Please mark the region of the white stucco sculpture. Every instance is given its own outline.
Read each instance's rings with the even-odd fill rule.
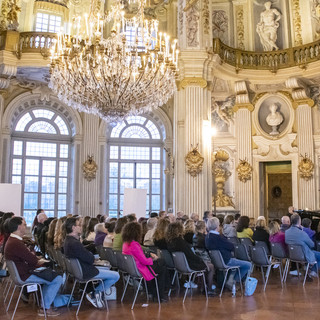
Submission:
[[[264,5],[266,9],[260,15],[260,20],[257,25],[256,30],[260,38],[261,43],[263,47],[264,51],[272,51],[273,49],[278,50],[278,46],[276,45],[277,37],[277,30],[279,26],[279,22],[278,22],[281,18],[281,13],[277,9],[271,8],[271,2],[267,1]]]
[[[278,107],[277,105],[273,103],[269,108],[270,112],[267,117],[266,120],[267,124],[272,127],[272,131],[268,134],[273,135],[278,135],[279,133],[278,128],[280,124],[285,120],[279,111],[277,111]]]

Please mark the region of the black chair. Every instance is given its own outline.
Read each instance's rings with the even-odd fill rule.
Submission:
[[[159,250],[160,256],[164,261],[166,265],[167,270],[175,272],[174,273],[171,283],[171,286],[173,286],[175,279],[177,279],[177,285],[179,288],[179,281],[178,277],[176,277],[176,273],[177,271],[174,264],[173,258],[171,254],[168,250],[164,249],[160,249],[162,250]],[[169,298],[170,297],[172,289],[173,288],[170,288],[168,294]]]
[[[116,253],[112,248],[106,247],[102,247],[99,254],[101,260],[105,260],[109,261],[111,265],[111,269],[116,270],[118,270],[118,265],[117,260]]]
[[[290,262],[295,262],[297,266],[298,275],[300,275],[299,268],[299,264],[306,265],[306,269],[303,284],[304,287],[306,280],[310,266],[315,264],[317,269],[317,273],[318,281],[319,284],[319,279],[318,270],[317,261],[312,262],[308,262],[305,256],[303,249],[301,245],[288,245],[289,255]]]
[[[248,251],[246,246],[243,244],[238,244],[240,245],[235,245],[235,250],[234,255],[235,253],[235,258],[241,260],[251,262],[251,258]]]
[[[286,252],[282,244],[280,243],[271,243],[271,254],[273,258],[274,259],[279,262],[280,268],[282,268],[282,261],[285,260],[285,267],[283,270],[282,275],[282,282],[285,282],[286,280],[287,275],[290,263],[290,261]]]
[[[238,271],[238,273],[240,281],[241,293],[243,293],[243,291],[241,279],[240,266],[227,266],[225,263],[219,250],[210,250],[209,253],[211,260],[215,268],[219,270],[223,271],[224,275],[224,279],[220,293],[219,297],[220,296],[221,298],[225,285],[229,272],[230,271]]]
[[[140,287],[141,287],[142,281],[144,281],[145,289],[146,289],[147,301],[148,303],[148,292],[147,283],[137,268],[136,263],[133,257],[134,256],[122,254],[123,259],[122,261],[124,270],[128,276],[126,283],[121,300],[121,303],[123,300],[126,292],[130,279],[132,279],[134,284],[136,280],[137,282],[138,280],[138,286],[136,289],[134,285],[135,290],[135,294],[133,303],[131,309],[131,311],[134,307]],[[157,278],[155,277],[154,279],[156,287],[158,302],[160,306],[160,298],[159,294]]]
[[[16,303],[14,311],[12,315],[11,320],[13,320],[20,300],[22,292],[25,287],[27,287],[31,288],[31,286],[35,286],[36,290],[32,290],[35,291],[39,290],[40,292],[41,300],[41,304],[43,308],[45,319],[47,319],[47,317],[44,305],[43,295],[41,285],[38,283],[26,283],[23,281],[21,279],[15,264],[13,261],[7,260],[6,261],[7,268],[10,274],[10,276],[14,285],[14,288],[8,305],[6,309],[7,312],[9,308],[16,288],[19,287],[20,289],[19,295]]]
[[[251,240],[250,238],[237,238],[239,239],[241,244],[242,244],[246,247],[248,252],[250,252],[250,246],[251,248],[254,244]]]
[[[236,237],[227,237],[228,240],[235,245],[236,245],[240,244],[240,240]]]
[[[77,283],[81,284],[85,284],[83,291],[76,314],[77,316],[80,309],[84,296],[86,292],[86,289],[89,283],[98,282],[102,282],[103,292],[105,292],[105,289],[103,279],[92,278],[90,279],[85,279],[83,276],[82,269],[80,263],[78,259],[70,259],[66,257],[65,258],[66,267],[68,271],[74,278],[74,283],[68,303],[68,307],[70,305],[73,295],[75,287]],[[108,310],[108,304],[106,299],[104,301],[106,306],[107,312]]]
[[[271,254],[269,247],[265,241],[260,241],[256,240],[255,243],[255,247],[262,247],[264,248],[267,255],[268,256],[272,255]]]
[[[194,281],[194,278],[198,275],[202,275],[203,279],[204,287],[206,295],[206,299],[208,299],[206,282],[205,279],[205,275],[206,269],[197,271],[190,268],[184,253],[182,252],[172,252],[172,255],[176,272],[174,276],[174,277],[178,275],[176,274],[179,273],[182,275],[187,275],[188,277],[188,284],[192,281]],[[183,301],[184,304],[189,287],[189,284],[186,289]],[[191,295],[192,293],[192,287],[191,289]]]
[[[271,262],[268,258],[267,254],[264,248],[265,247],[260,246],[256,247],[257,246],[254,246],[250,248],[251,252],[252,264],[258,267],[260,267],[264,284],[264,291],[265,291],[268,281],[270,273],[271,268],[276,264],[278,264],[278,262],[277,261]],[[282,287],[282,271],[280,267],[279,269],[280,275],[281,285]],[[263,267],[267,268],[266,275],[264,275],[264,272]]]

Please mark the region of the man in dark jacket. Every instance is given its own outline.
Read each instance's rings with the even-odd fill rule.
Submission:
[[[80,241],[81,227],[80,219],[75,217],[71,217],[66,220],[65,225],[66,233],[67,235],[64,244],[64,254],[69,258],[74,259],[78,259],[81,267],[84,279],[90,279],[92,278],[103,279],[105,289],[108,289],[115,283],[119,280],[119,275],[116,271],[111,271],[104,267],[94,267],[94,256],[91,252],[86,249]],[[102,293],[103,287],[101,283],[95,288],[95,291],[90,293],[86,295],[87,298],[95,307],[102,308],[104,307],[104,297]]]
[[[206,247],[209,251],[212,250],[219,250],[226,265],[231,267],[232,266],[240,266],[240,271],[241,279],[239,279],[238,273],[230,275],[226,284],[227,288],[232,289],[233,280],[239,281],[245,277],[248,273],[251,268],[251,262],[239,260],[231,257],[234,250],[234,245],[228,240],[220,234],[220,223],[218,218],[214,217],[207,220],[207,228],[209,232],[206,237],[205,241]]]

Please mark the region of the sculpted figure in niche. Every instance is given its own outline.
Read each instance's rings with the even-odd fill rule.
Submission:
[[[270,112],[266,119],[267,124],[272,127],[272,132],[271,130],[270,135],[278,135],[279,133],[278,129],[279,125],[283,122],[284,118],[283,117],[279,111],[277,111],[278,107],[276,104],[271,104],[271,106],[269,108]]]
[[[264,5],[266,9],[260,15],[260,21],[257,25],[256,30],[260,38],[261,43],[263,47],[264,51],[272,51],[273,49],[278,50],[278,46],[276,45],[277,35],[277,30],[279,26],[279,21],[281,17],[281,13],[276,9],[271,9],[271,2],[267,1]]]

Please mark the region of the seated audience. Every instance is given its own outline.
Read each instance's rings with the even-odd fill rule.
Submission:
[[[144,237],[143,244],[145,246],[154,246],[153,237],[157,225],[158,219],[159,218],[153,217],[151,218],[149,218],[147,222],[147,226],[148,230]]]
[[[249,228],[249,224],[250,220],[248,216],[240,216],[236,229],[238,238],[248,238],[252,241],[253,232],[251,228]]]
[[[285,241],[285,233],[283,232],[281,232],[279,223],[276,221],[271,221],[269,225],[269,233],[270,231],[269,239],[270,243],[281,243],[281,244],[286,251],[287,251],[287,247]]]
[[[82,226],[81,237],[81,241],[82,241],[86,238],[88,226],[89,224],[89,222],[91,218],[90,216],[85,216],[82,220]]]
[[[312,221],[308,218],[304,218],[303,220],[302,218],[302,223],[303,231],[307,233],[307,234],[310,238],[311,239],[313,240],[315,235],[315,231],[311,229],[311,223]]]
[[[35,231],[35,230],[39,222],[38,221],[38,216],[40,213],[44,213],[44,210],[42,209],[38,209],[35,216],[32,224],[31,231],[34,235]]]
[[[158,213],[154,212],[152,212],[149,214],[149,218],[158,218]]]
[[[108,233],[107,229],[105,228],[105,224],[103,223],[99,223],[94,226],[95,235],[95,239],[94,240],[95,246],[102,246],[106,237]]]
[[[313,263],[316,261],[319,269],[320,256],[320,252],[313,250],[314,246],[314,243],[307,234],[307,233],[302,230],[301,223],[301,217],[297,214],[293,214],[291,217],[291,226],[285,233],[285,240],[286,244],[291,245],[289,244],[301,245],[303,249],[306,258],[309,263]],[[309,272],[309,277],[318,276],[315,272],[317,270],[314,264],[312,268]]]
[[[48,232],[47,235],[47,244],[52,247],[54,246],[54,236],[55,230],[58,220],[57,218],[54,218],[51,222],[49,226]]]
[[[223,235],[228,238],[233,237],[237,237],[237,232],[235,228],[234,217],[234,216],[230,214],[231,215],[226,215],[226,218],[225,216],[223,226],[222,233]]]
[[[27,283],[39,283],[44,287],[42,288],[44,303],[44,307],[48,316],[57,316],[61,313],[52,309],[51,306],[62,284],[62,277],[58,275],[52,281],[48,281],[33,274],[34,270],[44,265],[44,261],[39,259],[32,253],[31,253],[24,243],[23,238],[26,232],[26,221],[21,217],[12,217],[8,223],[8,228],[10,235],[5,247],[5,258],[14,262],[17,268],[21,280]],[[39,316],[44,316],[44,312],[40,308]]]
[[[121,233],[124,226],[128,221],[126,216],[118,219],[115,225],[115,232],[113,242],[113,250],[120,251],[122,251],[123,240],[122,239],[122,235]]]
[[[69,258],[74,259],[78,259],[82,270],[83,276],[85,279],[89,279],[93,278],[102,279],[104,283],[105,290],[109,289],[111,286],[119,280],[119,275],[117,272],[108,270],[107,268],[94,266],[94,255],[86,249],[80,241],[81,229],[81,224],[80,219],[75,217],[71,217],[66,220],[65,225],[66,238],[64,244],[64,254]],[[102,308],[104,307],[104,299],[103,286],[101,281],[98,286],[90,293],[86,295],[87,298],[95,307]]]
[[[197,213],[192,213],[190,217],[190,220],[191,218],[194,222],[195,224],[198,220],[199,222],[199,214]]]
[[[265,242],[268,246],[269,250],[270,248],[269,236],[269,232],[266,225],[266,220],[264,216],[259,216],[257,220],[255,229],[253,233],[252,239],[255,241],[261,241]]]
[[[103,247],[108,247],[113,248],[113,242],[115,234],[114,229],[115,231],[115,228],[116,222],[112,221],[114,222],[107,222],[105,223],[105,227],[107,230],[107,236],[104,238]]]
[[[234,250],[234,245],[230,241],[220,234],[220,223],[218,218],[214,217],[207,220],[206,226],[209,232],[206,237],[205,242],[206,247],[209,251],[212,250],[219,250],[224,261],[227,266],[240,266],[240,273],[241,279],[239,279],[238,272],[234,273],[231,273],[226,283],[226,287],[231,290],[234,280],[239,282],[245,280],[248,273],[251,268],[251,263],[247,261],[243,261],[232,257],[232,253]]]
[[[191,246],[193,243],[193,238],[195,231],[195,224],[193,220],[191,219],[189,219],[185,221],[184,226],[184,238]]]
[[[203,220],[206,222],[209,218],[213,217],[213,215],[212,211],[205,211],[203,216]]]
[[[154,235],[153,240],[155,246],[160,249],[167,249],[167,243],[165,235],[170,222],[168,218],[161,218],[163,219],[159,219]]]
[[[90,218],[86,232],[86,235],[84,240],[83,241],[84,245],[92,243],[94,243],[95,238],[96,234],[94,230],[96,224],[98,224],[98,219],[96,218]]]
[[[167,214],[166,211],[159,211],[159,219],[164,218],[168,215]]]
[[[37,226],[34,230],[34,235],[37,241],[39,238],[42,230],[45,226],[44,222],[48,219],[47,215],[43,212],[41,212],[37,217],[38,221],[38,225]]]
[[[289,216],[284,216],[281,218],[281,222],[280,231],[284,233],[284,232],[290,228],[290,220]]]
[[[5,228],[5,224],[6,220],[7,220],[13,217],[14,215],[15,214],[11,212],[7,212],[5,213],[4,213],[1,219],[0,226],[0,245],[3,245],[5,243],[9,236],[10,235]]]
[[[56,225],[54,237],[54,249],[63,251],[63,246],[65,238],[65,230],[64,226],[63,226],[67,218],[65,216],[60,218],[59,218],[57,223]]]
[[[136,263],[138,269],[141,274],[146,281],[154,299],[158,298],[157,297],[155,283],[153,279],[157,276],[158,280],[158,285],[160,300],[164,302],[166,301],[164,297],[165,277],[165,273],[166,269],[161,259],[159,259],[157,255],[151,252],[150,254],[150,258],[147,258],[144,253],[139,242],[141,241],[141,225],[136,222],[130,222],[123,227],[122,234],[123,244],[122,253],[128,255],[132,255]]]

